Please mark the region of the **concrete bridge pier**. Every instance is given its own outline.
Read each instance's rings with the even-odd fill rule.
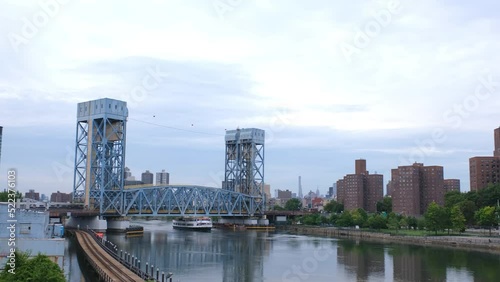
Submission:
[[[248,217],[242,218],[221,218],[218,223],[225,224],[233,224],[251,226],[256,225],[265,226],[269,225],[269,221],[265,216],[261,218],[252,218]]]
[[[67,221],[66,223],[66,227],[68,228],[87,229],[87,228],[92,229],[98,232],[106,232],[107,228],[108,228],[108,224],[106,219],[103,219],[98,216],[79,217],[75,217],[71,216]]]
[[[110,231],[121,232],[125,232],[126,228],[129,228],[130,226],[130,222],[128,218],[124,217],[121,217],[117,218],[107,218],[107,230]]]

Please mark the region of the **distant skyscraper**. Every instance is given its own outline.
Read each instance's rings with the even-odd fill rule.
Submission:
[[[271,200],[271,195],[270,188],[271,188],[270,184],[264,184],[264,190],[263,190],[266,197],[267,202],[270,198]]]
[[[299,176],[299,183],[298,192],[298,196],[301,200],[303,197],[303,195],[301,181],[301,176]]]
[[[124,172],[124,180],[129,180],[129,179],[132,175],[132,174],[129,168],[127,167],[125,167]]]
[[[160,172],[156,173],[156,185],[168,185],[169,183],[169,173],[164,170],[161,171],[163,172]]]
[[[327,197],[335,200],[337,199],[337,183],[333,183],[333,184],[330,188],[329,186]]]
[[[154,180],[154,175],[148,170],[145,171],[147,172],[143,172],[141,176],[141,181],[145,184],[153,184]]]

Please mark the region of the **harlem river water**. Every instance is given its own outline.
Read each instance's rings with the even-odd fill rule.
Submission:
[[[242,281],[267,281],[271,282],[306,281],[316,282],[329,281],[490,281],[500,281],[500,255],[473,251],[395,244],[389,244],[294,235],[278,232],[213,230],[209,232],[202,232],[174,230],[170,221],[151,220],[135,222],[144,226],[145,232],[143,236],[135,237],[126,237],[122,234],[107,234],[108,239],[113,242],[121,249],[141,258],[141,264],[148,262],[161,271],[173,272],[173,282]],[[77,250],[75,241],[67,240],[65,271],[69,281],[95,281],[95,277]]]

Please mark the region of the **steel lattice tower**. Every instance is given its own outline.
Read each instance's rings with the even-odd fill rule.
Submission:
[[[77,107],[77,121],[73,196],[74,200],[82,202],[91,209],[98,209],[102,214],[103,206],[113,205],[118,210],[123,210],[122,194],[124,181],[126,126],[128,111],[126,102],[105,98],[97,100],[79,103]]]
[[[264,206],[265,202],[265,196],[263,191],[264,181],[264,154],[265,132],[264,130],[253,128],[228,130],[225,136],[226,149],[225,160],[225,178],[223,188],[228,190],[245,194],[261,199]]]

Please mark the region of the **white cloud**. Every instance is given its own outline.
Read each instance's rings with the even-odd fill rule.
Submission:
[[[475,143],[467,134],[471,130],[491,131],[497,125],[498,91],[463,118],[459,127],[453,127],[442,115],[474,93],[479,78],[487,73],[500,78],[499,40],[500,20],[492,12],[497,5],[493,0],[481,4],[426,0],[416,3],[401,1],[401,11],[391,17],[391,22],[348,62],[338,46],[344,42],[352,42],[357,30],[373,20],[373,14],[387,8],[387,1],[318,1],[314,2],[259,0],[243,3],[228,12],[222,21],[209,2],[201,4],[197,1],[162,1],[123,3],[119,1],[70,1],[16,54],[6,36],[0,38],[0,120],[6,127],[45,126],[48,133],[73,129],[76,102],[106,97],[124,99],[129,102],[132,118],[148,121],[155,115],[155,123],[182,129],[190,129],[192,123],[198,131],[224,134],[223,130],[238,127],[262,127],[270,132],[270,147],[300,148],[304,150],[310,147],[333,148],[342,142],[353,142],[349,134],[360,133],[366,142],[385,140],[389,148],[373,147],[388,153],[413,146],[412,142],[399,136],[413,131],[428,136],[435,128],[443,128],[448,136],[463,133],[470,147]],[[0,34],[21,33],[23,26],[22,17],[30,18],[41,9],[36,2],[5,1],[0,14]],[[150,139],[141,140],[143,146],[150,142],[156,146],[216,146],[215,142],[199,136],[160,130]],[[157,87],[147,93],[147,99],[139,101],[130,96],[132,89],[141,83],[149,68],[156,67],[168,74]],[[455,154],[466,160],[474,151],[455,150],[468,145],[448,147],[446,143],[430,153],[434,156]],[[462,167],[460,172],[467,175],[467,167]],[[322,179],[322,183],[331,183],[333,179]],[[148,129],[136,124],[138,131]],[[354,143],[362,148],[364,143]]]

